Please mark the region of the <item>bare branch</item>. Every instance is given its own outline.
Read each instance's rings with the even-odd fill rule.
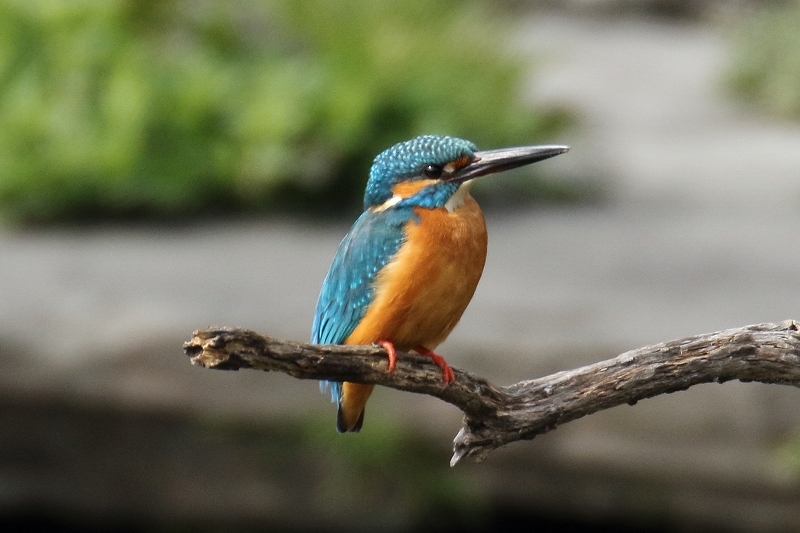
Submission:
[[[373,383],[401,390],[432,395],[456,406],[464,412],[464,425],[454,440],[453,466],[464,456],[480,461],[493,449],[518,440],[531,439],[564,423],[598,411],[626,403],[633,405],[640,400],[661,394],[684,390],[695,384],[733,380],[786,384],[800,386],[800,335],[797,321],[788,320],[778,324],[761,324],[696,336],[631,350],[609,360],[504,387],[498,387],[479,377],[454,368],[456,383],[443,385],[441,370],[427,358],[413,353],[400,353],[395,373],[387,372],[387,357],[384,349],[374,346],[349,346],[315,345],[279,341],[244,329],[218,328],[196,331],[184,348],[194,364],[210,368],[233,370],[245,368],[284,372],[297,378]]]

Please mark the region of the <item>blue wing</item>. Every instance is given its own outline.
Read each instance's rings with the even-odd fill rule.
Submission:
[[[404,225],[417,217],[410,208],[405,209],[389,209],[379,212],[364,211],[342,241],[323,284],[318,300],[312,329],[311,342],[319,344],[342,344],[363,318],[375,292],[374,281],[377,274],[392,258],[405,240]],[[322,391],[330,384],[332,401],[338,401],[341,391],[341,382],[324,382],[320,383]]]

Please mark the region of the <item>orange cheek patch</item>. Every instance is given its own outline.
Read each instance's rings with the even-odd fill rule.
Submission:
[[[417,180],[398,183],[392,187],[393,194],[402,198],[407,198],[413,196],[424,188],[434,184],[439,180],[432,179],[430,180]]]
[[[471,162],[470,158],[466,156],[463,156],[453,162],[454,166],[455,166],[456,170],[463,168]]]
[[[445,168],[448,174],[452,174],[471,163],[473,160],[466,156],[465,156],[446,164]]]

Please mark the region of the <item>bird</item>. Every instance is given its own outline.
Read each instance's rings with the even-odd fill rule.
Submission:
[[[398,351],[412,351],[430,358],[442,371],[444,385],[455,381],[455,374],[443,358],[434,351],[455,328],[473,295],[483,271],[487,252],[487,231],[482,211],[469,191],[476,178],[540,161],[567,152],[569,147],[560,145],[536,145],[480,151],[474,143],[460,138],[440,135],[422,135],[388,148],[375,157],[366,183],[362,212],[340,244],[319,293],[312,327],[311,342],[316,344],[379,345],[388,353],[388,372],[395,369]],[[320,385],[322,392],[329,386],[332,401],[337,404],[336,428],[339,433],[358,432],[362,429],[366,403],[375,385],[324,381]]]

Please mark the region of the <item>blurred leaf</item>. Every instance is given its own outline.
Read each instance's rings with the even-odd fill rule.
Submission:
[[[735,92],[744,99],[776,115],[796,119],[800,118],[800,3],[796,0],[763,11],[756,16],[748,19],[739,27],[735,37],[734,60],[730,75],[730,84]]]
[[[351,434],[339,435],[333,429],[331,416],[321,419],[307,419],[306,424],[305,446],[316,455],[315,461],[326,466],[319,480],[326,501],[348,506],[354,501],[373,507],[382,506],[386,512],[399,507],[398,517],[415,516],[418,521],[424,518],[435,523],[474,523],[488,512],[484,492],[446,464],[451,451],[445,446],[439,447],[419,437],[412,428],[400,426],[378,416],[370,416],[369,427],[357,435]]]
[[[0,213],[11,219],[39,222],[117,217],[170,218],[294,206],[329,211],[358,207],[368,168],[374,155],[394,143],[425,132],[464,136],[487,148],[547,140],[566,123],[566,114],[523,106],[519,96],[526,63],[509,55],[504,37],[510,23],[485,2],[450,3],[443,0],[412,0],[400,4],[362,0],[344,3],[330,0],[219,1],[141,0],[0,0]]]

